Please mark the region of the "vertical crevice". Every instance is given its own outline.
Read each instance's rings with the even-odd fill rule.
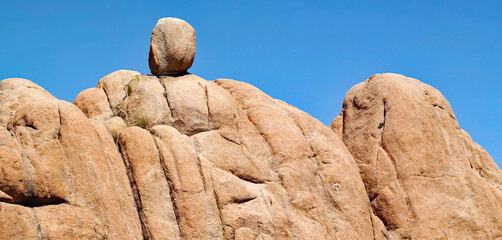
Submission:
[[[177,224],[178,230],[180,234],[181,239],[184,239],[183,234],[183,233],[180,228],[179,216],[178,209],[178,202],[177,204],[176,199],[174,196],[175,192],[174,189],[174,185],[172,181],[169,176],[169,169],[168,169],[166,164],[165,164],[163,156],[160,151],[157,141],[157,139],[154,139],[155,145],[157,149],[159,158],[159,163],[163,173],[168,185],[170,198],[171,198],[171,202],[175,216],[176,226]]]
[[[380,128],[380,138],[378,142],[378,145],[376,149],[376,155],[373,168],[372,169],[372,174],[373,176],[377,176],[377,164],[379,157],[379,151],[381,147],[383,149],[382,145],[384,130],[385,130],[386,116],[387,112],[386,101],[385,99],[383,102],[383,115],[382,122],[379,123],[378,128],[379,130]],[[373,195],[376,193],[371,193],[371,196],[369,196],[370,202],[371,203],[375,198]],[[375,188],[378,189],[378,185],[379,185],[378,181],[375,181]]]
[[[387,110],[386,107],[386,101],[384,101],[383,104],[383,117],[382,122],[379,123],[378,128],[381,129],[381,135],[384,135],[383,134],[384,128],[385,126]],[[380,141],[382,141],[382,136],[381,137]]]
[[[213,212],[211,207],[211,203],[208,196],[207,188],[207,184],[204,173],[202,167],[201,160],[199,155],[198,144],[196,140],[195,139],[191,139],[195,153],[195,157],[201,180],[202,180],[203,188],[205,195],[206,199],[205,200],[207,216],[214,221],[215,217],[214,216],[215,212]],[[215,204],[218,211],[218,219],[220,220],[221,228],[221,236],[224,236],[223,219],[222,221],[221,213],[217,196],[214,189],[214,185],[212,180],[211,178],[211,182],[213,185],[213,193],[215,197]],[[214,232],[210,229],[214,229],[214,231],[217,231],[217,228],[209,228],[209,225],[207,230],[211,233],[219,234],[216,232]],[[211,177],[212,179],[212,175],[210,173]]]
[[[70,175],[70,169],[67,152],[66,152],[62,142],[62,133],[61,135],[62,129],[62,116],[60,108],[60,104],[58,100],[57,102],[57,106],[59,118],[59,123],[58,136],[59,146],[60,150],[64,157],[65,162],[64,160],[63,170],[65,174],[61,175],[65,177],[64,178],[68,183],[68,188],[70,192],[68,194],[68,202],[70,202],[71,196],[75,196],[75,184],[74,180]]]
[[[167,87],[160,81],[160,77],[159,79],[159,83],[161,84],[164,89],[164,95],[166,99],[167,105],[170,111],[171,121],[172,119],[171,126],[174,126],[174,123],[175,121],[173,109],[169,100],[169,97],[167,91]]]
[[[207,105],[208,118],[207,123],[208,121],[208,131],[212,129],[211,120],[212,120],[211,118],[211,114],[208,97],[208,90],[207,86],[208,85],[204,86],[205,95],[206,107]]]
[[[61,103],[63,102],[58,101],[58,107],[60,123],[60,129],[59,133],[60,137],[59,142],[65,159],[79,158],[75,160],[81,160],[85,159],[85,154],[77,153],[67,150],[73,148],[71,142],[75,138],[71,136],[67,136],[68,139],[62,139],[62,122],[62,117],[64,112],[61,111]],[[68,173],[63,175],[67,177],[69,184],[70,193],[68,194],[68,198],[73,199],[75,196],[77,189],[74,189],[76,185],[73,178],[71,175],[76,167],[80,166],[80,161],[65,161],[64,170]],[[103,189],[97,184],[89,183],[90,191],[95,193],[99,195],[99,198],[95,201],[90,204],[94,207],[100,204],[104,204],[107,202],[105,197],[98,194],[102,192]],[[84,170],[82,179],[86,179],[88,181],[96,180],[96,175],[91,173],[93,172],[88,169],[83,167]],[[107,212],[96,211],[97,217],[106,221],[110,218]],[[94,139],[101,139],[98,133],[96,128],[91,124],[94,130]],[[103,226],[110,232],[110,227],[108,222],[102,222]],[[118,151],[123,159],[122,153],[119,147]],[[71,127],[71,124],[66,126],[67,127]],[[73,131],[71,128],[69,131]],[[70,199],[68,202],[72,202]]]
[[[220,220],[221,226],[221,231],[223,236],[225,236],[224,221],[223,223],[222,214],[220,203],[220,201],[218,195],[217,196],[215,188],[214,184],[214,181],[211,181],[213,186],[212,185],[213,191],[213,195],[214,193],[216,204],[216,206],[218,210],[218,216]],[[211,177],[212,179],[212,176]]]
[[[405,201],[408,208],[414,219],[416,219],[416,215],[417,216],[411,205],[411,202],[405,189],[402,187],[401,182],[398,177],[398,174],[396,165],[396,161],[394,157],[385,149],[385,144],[382,144],[381,147],[385,153],[389,158],[390,159],[392,164],[393,164],[394,170],[396,173],[396,177],[397,183],[402,190],[403,190],[404,194]]]
[[[272,157],[273,158],[274,153],[271,146],[270,145],[267,140],[263,133],[259,130],[255,123],[251,120],[248,114],[248,112],[241,107],[241,108],[244,112],[246,115],[247,120],[252,124],[254,128],[257,133],[261,136],[262,140],[262,141],[268,150]]]
[[[26,195],[30,197],[32,196],[36,196],[34,188],[33,180],[33,176],[35,171],[34,167],[30,159],[29,159],[24,151],[21,152],[22,159],[22,163],[23,169],[24,169],[23,174],[25,178],[24,184],[26,188]]]
[[[105,88],[101,87],[106,96],[109,107],[112,112],[112,116],[114,111],[112,104],[111,106],[111,103],[109,97]],[[100,88],[100,87],[96,87],[96,88]]]
[[[121,147],[119,143],[118,146],[118,150],[122,158],[127,174],[133,194],[137,211],[141,226],[143,237],[144,240],[149,240],[151,235],[148,230],[146,225],[143,220],[141,197],[138,190],[135,180],[133,176],[134,171],[130,166],[130,164],[127,159],[124,155]]]
[[[369,212],[370,216],[370,220],[372,229],[373,239],[376,240],[375,225],[374,227],[373,218],[373,209],[371,205],[371,200],[368,205],[370,213]]]
[[[388,158],[390,160],[394,170],[397,184],[399,188],[403,190],[404,194],[404,199],[406,203],[408,210],[411,215],[415,217],[416,215],[411,206],[411,203],[407,193],[401,184],[400,178],[398,177],[397,164],[395,158],[387,150],[383,138],[385,129],[386,119],[388,111],[387,106],[387,102],[385,99],[383,102],[383,119],[381,123],[380,123],[378,127],[380,130],[380,137],[376,151],[375,165],[372,170],[374,171],[373,175],[376,176],[376,172],[377,168],[376,163],[379,158],[379,151],[381,148],[383,152]],[[377,197],[370,196],[370,203]],[[387,229],[389,229],[385,222],[381,221]],[[381,220],[380,216],[379,216],[375,212],[375,216]],[[376,182],[376,183],[378,187],[378,182]],[[399,227],[395,229],[394,230],[398,229]],[[374,193],[377,194],[379,193]]]
[[[211,182],[213,193],[215,200],[216,206],[218,213],[218,218],[220,222],[221,226],[221,232],[222,236],[225,236],[225,232],[223,219],[222,218],[222,214],[219,197],[218,196],[215,189],[214,181],[212,178],[212,174],[210,174],[211,180]],[[203,174],[202,177],[203,178],[204,178]],[[204,183],[205,185],[205,182]]]
[[[117,195],[118,196],[122,193],[118,192],[117,192],[119,188],[117,181],[116,173],[113,169],[112,163],[110,162],[110,158],[114,158],[109,156],[104,149],[104,147],[100,148],[101,152],[101,154],[106,162],[106,166],[108,167],[109,171],[110,174],[112,178],[113,189]],[[105,146],[105,141],[104,143],[98,131],[96,126],[92,125],[93,128],[99,142],[101,146]],[[125,210],[124,212],[124,208],[122,204],[120,204],[121,213],[123,218],[122,220],[128,216],[124,216]],[[118,150],[123,160],[124,158],[120,149],[120,147],[118,147]],[[123,222],[126,228],[130,231],[129,226],[127,223]],[[129,176],[128,174],[128,178],[130,182]],[[117,201],[121,202],[120,200]]]
[[[201,163],[200,161],[198,148],[197,141],[193,139],[191,139],[194,150],[195,155],[195,159],[199,172],[203,185],[204,192],[207,194],[206,184],[202,170]]]
[[[342,107],[342,132],[340,138],[342,141],[343,142],[346,135],[346,118],[347,114],[343,113],[345,112],[345,107],[346,106]],[[345,143],[344,144],[345,146]]]
[[[41,240],[44,239],[44,238],[41,226],[36,209],[32,208],[32,210],[37,227],[36,225],[37,237],[37,239]]]
[[[59,118],[59,123],[58,134],[57,139],[60,140],[61,138],[61,128],[62,124],[61,115],[59,104],[59,102],[57,102],[57,107]]]

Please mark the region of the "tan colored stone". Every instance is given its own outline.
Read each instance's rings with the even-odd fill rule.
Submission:
[[[449,104],[439,91],[414,79],[395,74],[376,74],[365,81],[353,87],[345,98],[342,113],[343,123],[336,119],[332,126],[338,133],[342,129],[342,138],[357,162],[376,216],[382,220],[392,237],[402,239],[496,239],[502,235],[502,207],[500,209],[502,174],[487,153],[470,139],[466,133],[460,129],[455,116]]]
[[[260,136],[256,141],[261,138],[271,155],[259,155],[263,157],[270,156],[271,168],[279,178],[280,185],[270,185],[271,194],[289,199],[272,212],[272,216],[286,214],[288,223],[281,226],[282,220],[278,218],[271,221],[277,224],[274,234],[275,238],[286,239],[294,237],[301,239],[327,239],[334,238],[337,232],[339,238],[372,238],[374,234],[371,225],[368,205],[363,183],[359,180],[358,171],[348,151],[336,135],[319,122],[300,111],[282,102],[273,99],[248,84],[222,79],[215,82],[230,92],[242,106],[245,112],[245,116]],[[335,191],[335,186],[346,191]],[[238,129],[247,129],[243,123]],[[368,209],[367,213],[360,209]],[[343,171],[345,174],[335,174]],[[370,232],[363,229],[372,229]]]
[[[336,117],[335,118],[330,125],[330,127],[340,138],[343,137],[343,117],[344,116],[340,115]]]
[[[196,41],[195,30],[186,22],[180,19],[174,18],[162,18],[157,23],[152,32],[149,57],[149,65],[152,75],[171,75],[183,73],[191,67],[194,60],[196,47]]]
[[[254,240],[254,234],[252,230],[248,228],[240,228],[236,231],[235,236],[235,240]]]
[[[31,239],[36,239],[40,237],[40,233],[38,230],[39,222],[37,218],[34,213],[33,209],[13,204],[7,204],[0,201],[0,226],[2,230],[0,233],[0,239],[12,239],[16,240]]]
[[[110,109],[110,105],[108,101],[107,96],[102,88],[91,88],[83,91],[78,95],[74,101],[74,104],[89,118],[99,120],[106,120],[112,116],[112,110]]]
[[[61,206],[51,206],[51,205],[34,208],[33,211],[38,222],[38,236],[43,239],[105,239],[115,237],[108,234],[105,227],[103,229],[104,222],[95,216],[93,212],[85,208],[71,206],[66,204]],[[128,236],[124,234],[123,236]]]
[[[172,203],[171,198],[170,190],[155,141],[148,131],[137,127],[129,127],[121,132],[118,139],[129,172],[129,177],[135,179],[133,187],[137,204],[141,207],[140,215],[143,225],[143,231],[148,239],[181,239],[180,233]]]
[[[20,79],[6,79],[0,85],[0,128],[0,239],[152,239],[479,239],[496,239],[502,235],[501,218],[502,181],[501,172],[487,153],[459,128],[452,110],[438,91],[416,80],[390,74],[376,75],[347,93],[342,114],[335,119],[330,129],[309,115],[286,103],[272,98],[249,84],[223,79],[212,82],[190,74],[157,77],[137,74],[129,78],[134,72],[121,70],[101,79],[97,88],[86,90],[77,97],[74,105],[56,99],[32,82]],[[149,114],[146,121],[141,120],[141,113]]]
[[[274,239],[270,236],[266,234],[261,234],[255,239],[258,240],[272,240]]]
[[[166,90],[166,95],[172,115],[174,121],[173,126],[183,134],[190,135],[209,130],[209,121],[207,100],[204,80],[194,75],[189,74],[184,76],[174,77],[160,77],[160,81]]]
[[[8,111],[0,111],[0,119],[4,121],[0,127],[0,172],[0,190],[3,195],[0,199],[1,239],[104,239],[138,239],[141,235],[139,221],[124,166],[113,140],[104,127],[95,126],[79,109],[72,104],[57,100],[41,88],[26,80],[20,79],[8,79],[0,82],[0,99]]]
[[[167,173],[167,177],[172,185],[172,193],[175,210],[178,214],[178,222],[182,236],[189,239],[210,239],[222,237],[221,226],[221,222],[216,208],[211,206],[215,202],[208,199],[207,188],[203,179],[203,174],[200,165],[200,161],[192,144],[186,136],[185,137],[174,128],[166,126],[156,126],[152,129],[152,133],[156,138],[156,142]]]
[[[139,126],[143,128],[148,128],[160,124],[169,124],[172,122],[170,109],[166,98],[164,95],[165,90],[159,81],[157,77],[153,76],[139,75],[129,83],[127,89],[127,96],[120,105],[118,115],[122,117],[128,125],[132,125]]]
[[[231,173],[239,178],[252,182],[258,183],[262,183],[273,180],[273,176],[270,172],[268,162],[255,158],[252,154],[247,153],[247,150],[240,145],[226,139],[217,131],[210,131],[195,135],[194,138],[195,142],[198,147],[198,152],[211,162],[215,167]]]
[[[120,105],[123,100],[127,95],[127,87],[130,81],[137,78],[135,77],[140,74],[139,72],[127,70],[120,70],[113,72],[100,79],[97,85],[97,88],[102,88],[105,92],[107,96],[112,111],[116,113]]]
[[[269,206],[266,202],[267,199],[265,194],[267,184],[258,184],[249,182],[241,179],[231,174],[217,168],[212,168],[212,176],[215,194],[217,198],[221,216],[221,220],[224,224],[224,233],[226,239],[232,239],[233,237],[237,238],[237,229],[247,228],[251,228],[260,232],[270,233],[274,232],[274,225]]]
[[[44,89],[30,81],[25,79],[17,78],[8,78],[10,79],[5,79],[0,82],[0,91],[4,92],[8,92],[11,94],[4,94],[0,95],[0,101],[1,105],[0,112],[0,125],[5,127],[10,119],[16,112],[19,109],[27,104],[36,102],[47,101],[51,102],[57,98],[54,97]]]
[[[114,139],[116,139],[118,135],[123,129],[127,128],[127,126],[123,119],[117,116],[115,116],[103,122],[102,122],[106,128],[113,138]]]

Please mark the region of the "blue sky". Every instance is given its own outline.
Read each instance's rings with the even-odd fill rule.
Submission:
[[[450,102],[462,128],[469,132],[474,140],[486,149],[498,164],[502,167],[502,1],[234,1],[12,1],[0,0],[0,78],[21,77],[32,80],[59,98],[71,102],[80,91],[95,86],[100,78],[118,69],[129,69],[148,74],[148,51],[151,31],[159,18],[171,16],[186,19],[197,31],[197,54],[191,72],[206,79],[230,78],[251,83],[270,95],[294,105],[327,124],[340,112],[344,95],[353,86],[375,73],[394,72],[418,79],[440,90]]]

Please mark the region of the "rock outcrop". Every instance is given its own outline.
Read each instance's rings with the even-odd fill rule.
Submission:
[[[138,75],[131,78],[126,87],[102,90],[99,86],[116,85],[110,82],[122,82],[118,73],[113,73],[99,81],[97,88],[83,91],[76,99],[76,106],[83,106],[88,117],[107,123],[116,117],[100,119],[104,112],[114,112],[111,108],[105,109],[97,106],[111,106],[106,97],[97,98],[94,93],[101,92],[114,96],[126,95],[122,102],[117,103],[116,113],[128,126],[117,134],[109,127],[110,135],[115,135],[129,175],[145,237],[151,239],[233,239],[266,238],[281,239],[328,239],[337,236],[341,238],[373,239],[372,213],[359,171],[352,157],[337,135],[317,120],[291,106],[270,97],[248,84],[226,79],[208,81],[190,74],[175,77]],[[91,107],[80,102],[92,103]]]
[[[341,115],[334,120],[331,127],[342,138],[358,165],[375,214],[385,225],[392,235],[399,239],[502,239],[502,173],[484,149],[472,141],[469,135],[459,127],[457,120],[448,102],[439,91],[417,80],[396,74],[376,74],[364,82],[353,87],[348,93],[345,98]]]
[[[0,239],[237,239],[241,240],[306,239],[502,239],[502,174],[488,154],[460,129],[448,102],[437,90],[416,80],[393,74],[376,75],[351,89],[345,99],[342,114],[334,120],[330,128],[291,105],[272,98],[249,84],[227,79],[209,81],[186,72],[193,60],[184,51],[192,46],[195,53],[195,33],[181,19],[160,20],[153,33],[150,60],[153,75],[143,75],[134,71],[120,70],[103,77],[94,88],[82,91],[72,104],[58,100],[36,84],[24,79],[7,79],[0,82]]]
[[[0,82],[0,239],[139,239],[142,233],[139,219],[128,177],[121,156],[107,130],[102,125],[89,119],[73,104],[58,100],[42,88],[27,80],[21,79],[7,79]]]

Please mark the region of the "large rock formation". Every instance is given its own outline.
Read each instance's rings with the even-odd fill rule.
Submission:
[[[502,173],[484,149],[472,141],[469,135],[459,127],[457,120],[448,102],[439,91],[417,80],[394,74],[376,74],[364,82],[353,87],[346,95],[341,115],[334,120],[331,127],[342,138],[358,165],[374,212],[392,234],[402,239],[502,239]]]
[[[351,155],[336,134],[318,121],[293,107],[270,97],[248,84],[226,79],[208,81],[191,74],[174,77],[162,77],[139,75],[131,77],[130,82],[120,87],[103,89],[99,86],[115,86],[123,84],[123,71],[118,71],[100,80],[98,88],[85,90],[76,99],[75,104],[82,107],[89,118],[106,123],[118,117],[114,116],[102,119],[103,113],[113,112],[129,126],[116,134],[114,128],[109,128],[110,135],[114,135],[128,171],[140,217],[144,236],[150,239],[254,239],[258,237],[265,239],[327,239],[336,237],[358,239],[373,239],[372,213],[359,171]],[[120,96],[125,94],[125,98],[112,109],[109,97],[96,97],[103,92],[110,96]]]
[[[437,90],[416,80],[393,74],[376,75],[350,90],[345,100],[342,114],[334,120],[331,129],[297,108],[272,98],[249,84],[227,79],[209,81],[185,72],[181,71],[143,75],[135,71],[119,70],[99,80],[97,87],[85,90],[78,95],[73,104],[58,100],[40,87],[25,79],[7,79],[0,82],[0,239],[240,239],[498,239],[502,238],[502,174],[488,154],[461,130],[448,103]]]

